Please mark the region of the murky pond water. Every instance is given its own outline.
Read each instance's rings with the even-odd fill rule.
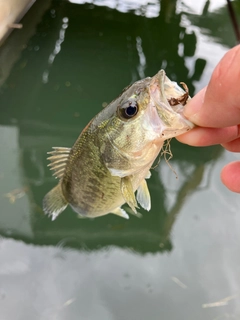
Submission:
[[[232,160],[237,159],[239,155],[226,152],[219,146],[204,148],[192,148],[173,140],[171,166],[177,171],[178,180],[163,159],[153,171],[149,184],[152,201],[151,212],[141,211],[141,217],[130,216],[129,221],[110,215],[92,220],[80,218],[69,208],[54,222],[44,215],[41,207],[43,195],[57,183],[47,168],[46,152],[53,146],[71,147],[78,135],[88,122],[105,104],[115,98],[126,85],[146,76],[153,76],[160,68],[164,68],[171,79],[186,82],[192,95],[207,83],[214,67],[226,51],[235,44],[234,34],[225,1],[137,1],[56,1],[44,0],[34,5],[22,21],[23,29],[14,31],[0,50],[0,149],[0,320],[50,319],[119,320],[240,319],[240,211],[239,196],[230,192],[221,184],[219,174],[223,165]],[[233,1],[236,12],[240,11],[239,1]]]

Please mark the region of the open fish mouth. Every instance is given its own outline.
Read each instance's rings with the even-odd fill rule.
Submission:
[[[162,131],[165,138],[170,138],[174,136],[179,135],[193,128],[194,124],[185,118],[183,114],[184,105],[191,99],[189,95],[187,86],[183,82],[182,84],[185,91],[175,82],[170,80],[166,75],[164,70],[160,70],[151,80],[149,87],[149,91],[151,99],[156,109],[162,125]]]

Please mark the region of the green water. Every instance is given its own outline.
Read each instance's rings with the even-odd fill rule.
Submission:
[[[191,1],[140,1],[96,1],[92,3],[42,0],[33,6],[22,21],[23,29],[14,31],[0,50],[0,235],[0,320],[66,320],[189,320],[240,319],[240,213],[239,196],[230,192],[221,184],[219,174],[223,165],[238,158],[237,154],[226,153],[220,146],[205,148],[192,148],[173,140],[171,165],[177,173],[178,179],[163,160],[153,171],[149,184],[153,209],[149,212],[142,210],[140,219],[131,215],[129,221],[110,215],[92,220],[78,218],[72,210],[68,209],[54,222],[44,215],[41,208],[42,198],[56,183],[47,167],[46,153],[54,146],[71,147],[81,131],[92,117],[101,109],[103,104],[115,98],[126,85],[143,77],[153,75],[163,67],[171,80],[186,82],[192,95],[206,85],[214,67],[226,51],[236,43],[225,1],[199,1],[193,5]],[[234,1],[234,7],[238,15],[240,10],[239,1]]]

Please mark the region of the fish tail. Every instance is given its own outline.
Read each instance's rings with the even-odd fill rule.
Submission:
[[[46,214],[52,218],[52,221],[56,219],[59,214],[67,207],[68,203],[65,198],[62,192],[61,184],[59,182],[59,184],[46,194],[43,200],[43,209]]]

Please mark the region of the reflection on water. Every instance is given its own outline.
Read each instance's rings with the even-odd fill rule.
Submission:
[[[231,28],[231,32],[229,32],[229,23],[233,24],[232,23],[230,15],[229,17],[229,12],[226,4],[218,7],[215,11],[210,14],[208,10],[210,4],[211,6],[212,1],[206,1],[206,5],[203,9],[202,15],[196,14],[190,14],[186,13],[190,21],[196,26],[198,26],[203,34],[208,36],[208,38],[213,38],[215,42],[219,43],[224,46],[231,47],[236,44],[237,44],[236,37],[232,24]],[[240,5],[239,1],[231,1],[234,11],[237,17],[239,17],[240,11]]]
[[[14,31],[6,43],[0,50],[0,60],[5,63],[0,76],[0,164],[0,200],[1,204],[0,227],[0,294],[1,316],[7,319],[105,319],[194,319],[222,319],[229,318],[236,319],[240,316],[239,303],[239,237],[240,220],[238,198],[221,185],[219,175],[221,167],[233,157],[218,146],[206,148],[194,148],[172,141],[173,158],[170,163],[178,176],[178,180],[163,159],[153,172],[149,184],[152,201],[151,212],[140,211],[140,219],[132,215],[128,221],[111,215],[96,219],[78,219],[75,213],[68,209],[53,223],[43,213],[41,206],[43,196],[54,186],[55,181],[47,167],[46,153],[53,146],[71,147],[83,128],[102,106],[116,97],[126,85],[141,78],[155,74],[160,68],[164,68],[171,79],[186,82],[192,94],[206,84],[214,67],[229,46],[233,46],[235,41],[224,1],[216,7],[216,2],[200,1],[193,7],[190,1],[162,1],[102,1],[44,1],[45,9],[41,14],[33,7],[23,21],[24,29]],[[203,308],[204,304],[216,302],[231,296],[223,306]],[[16,42],[19,48],[17,57],[6,53],[14,51]],[[221,19],[225,32],[214,26]],[[34,25],[32,16],[39,14]],[[234,1],[235,9],[239,5]]]
[[[66,29],[68,28],[68,23],[69,19],[66,17],[65,16],[62,20],[62,24],[61,28],[59,32],[59,37],[56,42],[55,45],[53,52],[50,54],[48,60],[49,68],[44,71],[42,77],[42,81],[43,83],[47,83],[48,82],[49,74],[49,69],[50,67],[53,63],[58,53],[59,54],[61,50],[61,44],[64,42]],[[55,17],[55,10],[51,10],[53,17]]]
[[[137,1],[133,0],[124,0],[122,1],[114,0],[68,0],[69,2],[77,4],[92,4],[95,6],[105,6],[109,8],[118,10],[118,11],[123,13],[127,13],[132,11],[135,15],[141,15],[149,18],[158,17],[160,8],[160,4],[158,0],[150,0],[152,1],[140,0]]]

